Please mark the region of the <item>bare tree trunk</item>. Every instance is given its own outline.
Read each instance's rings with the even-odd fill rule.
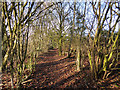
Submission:
[[[2,75],[2,48],[0,47],[0,85],[2,84],[2,79],[1,81]],[[2,21],[0,17],[0,19],[0,46],[3,46],[2,45],[2,41],[1,43],[2,39],[2,26],[1,28],[2,24]],[[2,3],[0,3],[0,16],[1,18],[2,16]],[[0,88],[1,89],[2,89],[1,85]]]
[[[63,30],[62,26],[62,22],[63,24],[62,19],[62,12],[61,10],[61,15],[59,15],[60,17],[60,24],[59,28],[60,26],[59,37],[59,42],[58,45],[59,43],[58,49],[59,47],[59,56],[63,55],[62,54],[62,28]]]
[[[71,52],[71,47],[73,35],[74,30],[75,26],[75,12],[76,6],[76,2],[74,2],[74,10],[73,17],[73,21],[72,30],[70,30],[70,35],[71,33],[70,39],[68,52],[68,56],[69,58],[71,54],[70,50]]]
[[[60,37],[58,45],[59,51],[59,56],[63,55],[62,54],[62,37]]]
[[[92,55],[92,59],[93,67],[93,71],[94,75],[93,73],[93,79],[94,77],[96,81],[97,77],[97,73],[96,66],[95,53],[95,45],[93,46]]]
[[[77,71],[80,71],[80,66],[81,56],[81,52],[79,46],[77,46],[77,58],[76,63],[77,67]]]

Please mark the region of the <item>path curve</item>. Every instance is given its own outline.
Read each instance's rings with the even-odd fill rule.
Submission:
[[[58,50],[56,49],[52,49],[54,50],[49,50],[48,52],[41,55],[39,55],[38,59],[37,57],[37,61],[36,70],[31,77],[32,81],[30,83],[26,83],[25,86],[25,87],[34,88],[74,88],[72,87],[77,88],[86,88],[91,87],[92,83],[90,79],[90,77],[86,82],[85,78],[88,78],[89,75],[86,74],[81,72],[77,72],[75,68],[76,68],[75,63],[75,59],[74,57],[68,58],[65,57],[67,56],[58,56]],[[86,66],[88,64],[87,62]]]

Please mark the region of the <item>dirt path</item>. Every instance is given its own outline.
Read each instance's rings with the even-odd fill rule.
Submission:
[[[78,88],[86,88],[91,87],[93,82],[91,82],[90,78],[88,77],[89,76],[88,73],[89,75],[89,70],[86,70],[86,74],[81,72],[77,72],[75,69],[75,58],[66,58],[66,56],[58,56],[57,49],[53,49],[55,50],[49,50],[49,52],[39,56],[37,59],[36,71],[34,72],[32,78],[31,76],[32,81],[29,83],[25,84],[25,87],[36,88],[47,88],[45,87],[50,88],[73,88],[71,87]],[[88,78],[89,78],[89,79],[86,80],[86,78]],[[86,65],[88,64],[86,61]]]

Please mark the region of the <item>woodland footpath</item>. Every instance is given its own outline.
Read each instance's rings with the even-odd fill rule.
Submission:
[[[0,87],[5,88],[14,89],[12,88],[17,88],[21,89],[29,87],[30,88],[120,88],[120,2],[114,1],[115,2],[103,1],[99,0],[99,2],[77,2],[73,1],[69,2],[24,2],[0,2],[0,14],[2,17],[0,20],[1,27],[0,28],[0,47],[1,45],[0,52],[1,57],[0,64],[0,75],[2,83],[0,83]]]

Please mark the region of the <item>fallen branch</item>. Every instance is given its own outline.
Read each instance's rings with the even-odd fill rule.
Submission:
[[[31,79],[28,80],[21,83],[24,84],[29,82],[33,80]]]

